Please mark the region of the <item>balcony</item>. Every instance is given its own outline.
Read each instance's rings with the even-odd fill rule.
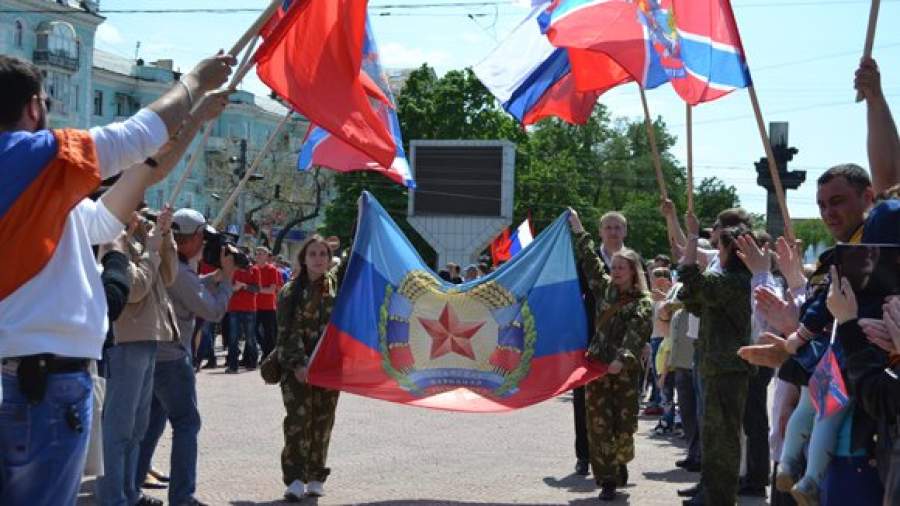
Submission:
[[[51,52],[50,50],[40,49],[36,49],[33,54],[33,62],[37,65],[50,65],[74,72],[78,70],[79,66],[79,58],[76,56],[74,57],[67,54],[62,54]]]

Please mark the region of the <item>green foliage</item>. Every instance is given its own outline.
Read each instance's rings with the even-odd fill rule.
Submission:
[[[803,242],[804,247],[814,247],[820,244],[824,244],[831,247],[835,242],[832,235],[822,220],[818,219],[797,219],[793,221],[795,236]]]
[[[430,67],[425,65],[412,72],[397,99],[397,109],[406,144],[413,139],[508,139],[517,145],[516,161],[514,225],[530,214],[537,232],[548,225],[570,206],[579,212],[589,231],[596,235],[598,219],[607,210],[621,210],[629,220],[628,245],[648,257],[669,251],[664,221],[659,212],[659,195],[648,137],[643,121],[613,120],[605,106],[598,104],[586,125],[573,126],[556,119],[547,119],[526,130],[498,106],[494,98],[469,69],[451,71],[439,78]],[[434,253],[406,222],[407,191],[375,173],[337,174],[336,181],[337,195],[326,211],[325,231],[348,241],[356,215],[356,201],[363,188],[373,193],[409,236],[427,261],[433,261]],[[685,208],[685,173],[670,151],[676,140],[660,118],[653,125],[662,160],[662,167],[669,194],[682,214]],[[720,210],[738,205],[736,190],[715,178],[706,178],[698,185],[695,192],[695,206],[702,223],[711,223]]]

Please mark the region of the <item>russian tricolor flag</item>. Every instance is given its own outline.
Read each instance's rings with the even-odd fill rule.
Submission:
[[[501,103],[503,108],[524,125],[532,124],[544,118],[554,116],[574,124],[583,124],[588,120],[599,96],[608,89],[631,80],[627,72],[608,57],[554,47],[541,32],[537,21],[547,2],[543,2],[535,8],[486,59],[472,68],[475,74]],[[591,59],[595,71],[605,83],[583,92],[576,84],[576,76],[572,73],[573,59]]]
[[[498,265],[503,262],[507,261],[524,249],[533,241],[534,233],[529,217],[525,219],[511,234],[508,228],[506,229],[492,241],[490,249],[494,265]]]

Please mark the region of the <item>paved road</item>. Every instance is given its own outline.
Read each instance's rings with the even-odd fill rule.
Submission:
[[[479,415],[440,412],[377,401],[347,394],[340,399],[329,459],[332,474],[326,485],[326,496],[318,500],[318,504],[424,505],[503,504],[596,504],[597,491],[592,479],[574,475],[572,402],[567,395],[512,413]],[[200,437],[198,499],[213,505],[242,505],[279,504],[283,491],[279,462],[283,408],[278,387],[264,385],[256,371],[227,376],[219,369],[201,372],[197,380],[204,425]],[[649,435],[656,420],[641,420],[635,461],[630,467],[630,484],[615,504],[652,505],[677,505],[675,490],[691,484],[698,475],[675,469],[674,462],[683,455],[683,441]],[[167,429],[154,460],[158,468],[167,470],[171,435]],[[741,505],[763,505],[764,500],[746,501]],[[165,499],[165,491],[150,494]],[[89,496],[79,503],[91,504]]]

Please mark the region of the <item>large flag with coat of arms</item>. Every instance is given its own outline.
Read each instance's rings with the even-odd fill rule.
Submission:
[[[459,286],[442,281],[423,261],[399,227],[367,191],[361,196],[357,231],[346,273],[330,321],[309,365],[309,381],[317,386],[410,405],[455,411],[486,412],[510,410],[538,403],[597,377],[605,371],[604,365],[590,364],[585,358],[588,333],[566,214],[560,217],[525,249],[491,275]]]

